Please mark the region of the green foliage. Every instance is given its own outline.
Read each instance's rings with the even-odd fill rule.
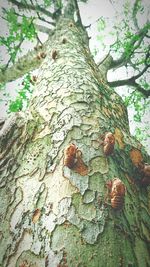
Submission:
[[[144,8],[139,0],[137,6],[136,11],[136,15],[133,11],[133,7],[132,7],[130,2],[126,1],[124,5],[124,14],[122,14],[122,19],[116,22],[113,27],[114,35],[115,36],[116,34],[116,39],[112,45],[110,47],[111,51],[120,54],[124,53],[125,59],[125,60],[132,59],[132,66],[134,66],[134,69],[137,65],[142,65],[144,62],[147,45],[146,40],[141,38],[145,35],[145,34],[150,28],[150,23],[146,22],[145,21],[145,25],[141,25],[141,30],[136,31],[138,30],[135,26],[135,21],[137,21],[138,20],[134,17],[139,13],[139,15],[143,14],[144,10]]]
[[[47,7],[51,5],[51,0],[44,0],[44,4],[46,8]]]
[[[16,112],[22,110],[23,104],[23,102],[21,98],[17,98],[15,101],[11,101],[9,105],[9,112]]]
[[[0,91],[5,90],[6,85],[4,83],[0,83]]]
[[[138,34],[135,34],[135,32],[131,31],[129,25],[123,20],[121,24],[117,26],[120,33],[116,41],[111,45],[111,49],[112,51],[117,53],[120,54],[123,52],[124,52],[125,58],[125,60],[128,60],[132,54],[132,58],[133,64],[138,63],[139,66],[140,65],[144,63],[144,61],[140,56],[140,61],[139,63],[139,59],[137,63],[137,57],[135,53],[134,55],[134,51],[138,49],[138,51],[135,51],[142,54],[146,48],[144,41],[140,41],[141,39],[141,35],[143,35],[149,28],[150,30],[150,25],[148,22],[143,29],[143,32]]]
[[[138,34],[137,35],[137,30],[135,27],[134,23],[136,19],[135,16],[136,16],[138,12],[140,15],[144,13],[144,6],[142,6],[141,1],[137,1],[136,10],[133,10],[133,8],[131,2],[126,1],[124,5],[123,12],[124,13],[117,14],[113,21],[108,20],[108,18],[103,18],[105,17],[100,18],[97,24],[97,28],[100,33],[101,34],[97,36],[97,38],[102,46],[107,48],[109,47],[105,44],[106,40],[105,39],[108,35],[109,34],[114,37],[110,46],[109,49],[113,54],[118,56],[124,52],[126,59],[128,59],[131,55],[132,53],[132,61],[137,64],[137,58],[141,58],[139,60],[140,64],[143,64],[143,60],[141,60],[142,56],[142,54],[144,55],[146,50],[147,44],[146,42],[145,44],[145,38],[144,40],[140,42],[142,35],[144,35],[150,28],[150,23],[146,23],[146,21],[144,26],[142,25],[143,29],[141,33],[140,29]],[[133,53],[133,52],[138,49],[137,54],[138,52],[138,55]],[[112,28],[110,32],[108,32],[110,29],[110,25],[111,23]],[[104,31],[106,32],[107,30],[107,35]],[[140,57],[139,56],[140,53]]]
[[[134,120],[138,126],[137,128],[136,126],[135,132],[134,134],[136,138],[144,144],[146,139],[148,139],[150,136],[150,135],[148,135],[149,126],[147,126],[147,124],[142,121],[142,119],[147,111],[148,113],[149,111],[150,103],[150,99],[143,99],[143,97],[141,93],[135,90],[131,92],[130,95],[126,96],[125,95],[124,102],[126,106],[131,108],[134,109]],[[141,124],[142,128],[141,130],[140,126]]]
[[[22,83],[23,87],[19,90],[18,94],[15,100],[10,100],[9,105],[9,111],[7,112],[16,112],[26,108],[28,106],[30,97],[32,93],[33,89],[33,87],[31,83],[31,75],[29,74],[27,74],[24,78]]]
[[[104,31],[106,27],[106,22],[104,18],[102,16],[98,21],[98,26],[97,24],[98,30],[99,32]]]
[[[5,17],[6,20],[8,24],[9,30],[9,36],[7,37],[1,36],[0,39],[0,45],[4,45],[6,47],[8,52],[10,56],[11,61],[14,62],[18,51],[21,51],[21,47],[20,49],[22,43],[25,39],[30,40],[30,41],[34,39],[36,35],[36,31],[33,22],[33,18],[28,18],[25,16],[23,15],[20,19],[13,8],[9,9],[11,10],[3,10]]]
[[[95,57],[98,53],[100,51],[95,47],[92,52],[92,53]]]
[[[150,138],[149,129],[150,131],[149,127],[149,123],[145,125],[148,125],[143,127],[142,128],[138,126],[138,127],[135,128],[135,132],[134,134],[137,140],[139,140],[146,148],[147,146],[147,142],[148,144],[147,140]]]
[[[59,9],[60,8],[62,8],[63,4],[62,5],[62,0],[44,0],[44,7],[50,7],[52,4],[53,2],[55,5],[55,7]]]
[[[57,9],[58,8],[62,8],[63,6],[62,1],[60,0],[55,0],[56,4]]]
[[[145,112],[147,108],[147,106],[149,102],[149,100],[147,99],[143,99],[143,97],[141,93],[135,90],[128,96],[125,96],[124,101],[125,105],[128,107],[134,106],[135,111],[134,118],[135,122],[141,122],[141,119]]]
[[[149,127],[147,126],[143,129],[139,129],[141,128],[136,127],[135,131],[135,135],[138,140],[143,142],[143,144],[145,140],[149,137],[150,137],[149,133],[148,135],[147,133],[149,129]]]
[[[100,31],[100,33],[97,37],[97,39],[101,44],[104,50],[106,47],[106,46],[104,42],[104,40],[106,37],[105,33],[106,25],[106,19],[103,17],[101,17],[98,21],[97,28],[99,33]]]
[[[22,21],[22,22],[20,26],[21,32],[21,36],[22,34],[23,38],[25,38],[29,40],[33,40],[34,39],[36,35],[36,31],[33,23],[33,19],[31,17],[30,19],[26,17],[23,14]]]
[[[0,97],[1,95],[0,99],[0,103],[5,104],[3,105],[7,105],[8,99],[10,98],[9,93],[6,92],[6,84],[4,83],[0,83]]]

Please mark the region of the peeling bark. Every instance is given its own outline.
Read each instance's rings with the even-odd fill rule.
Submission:
[[[70,28],[70,20],[65,19],[58,23],[55,33],[48,42],[46,55],[40,68],[36,85],[30,104],[29,109],[25,114],[24,118],[18,119],[9,129],[1,143],[1,158],[3,162],[1,167],[0,196],[1,205],[0,210],[1,222],[0,237],[1,241],[0,250],[0,266],[6,267],[41,266],[55,267],[60,266],[114,267],[119,266],[125,266],[148,267],[149,259],[148,244],[150,240],[148,235],[150,223],[148,209],[148,188],[142,189],[138,187],[137,180],[141,178],[132,159],[133,149],[140,149],[144,162],[148,162],[148,157],[137,141],[130,136],[128,122],[127,112],[120,97],[109,87],[91,56],[83,31],[73,23]],[[121,211],[115,211],[111,206],[107,196],[106,182],[115,178],[116,176],[124,183],[127,190],[124,206]],[[74,143],[83,154],[76,165],[71,169],[64,165],[64,152],[69,143]],[[103,154],[102,137],[107,131],[114,133],[116,140],[113,153],[108,157]],[[51,53],[54,48],[57,52],[57,57],[53,58]],[[62,36],[68,41],[62,44]],[[5,123],[1,130],[3,134],[5,127]]]

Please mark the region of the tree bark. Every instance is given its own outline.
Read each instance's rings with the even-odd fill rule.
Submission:
[[[150,224],[148,206],[148,188],[140,188],[137,182],[141,177],[141,173],[137,170],[138,163],[148,161],[148,157],[139,143],[130,136],[129,129],[127,111],[120,97],[108,86],[107,82],[89,52],[87,37],[82,28],[76,27],[74,23],[66,18],[58,22],[55,33],[48,42],[46,56],[39,70],[38,78],[28,111],[23,115],[19,113],[9,127],[5,124],[1,130],[1,157],[2,161],[0,169],[1,175],[0,185],[1,189],[0,200],[1,227],[0,232],[1,243],[0,248],[0,267],[39,267],[43,266],[54,267],[73,267],[77,266],[86,267],[120,266],[147,267],[150,262],[148,249]],[[117,177],[124,183],[126,190],[124,206],[119,211],[112,208],[106,186],[107,182]],[[78,147],[79,155],[74,166],[70,168],[64,165],[64,152],[67,146],[72,143]],[[103,151],[102,136],[107,132],[112,132],[116,140],[114,150],[110,156],[106,156]]]

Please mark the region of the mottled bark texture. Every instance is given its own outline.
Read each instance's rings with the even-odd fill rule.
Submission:
[[[150,223],[148,212],[148,188],[140,188],[136,181],[141,177],[137,170],[138,162],[149,161],[142,147],[130,136],[126,109],[121,99],[113,90],[108,87],[107,82],[94,62],[89,50],[86,37],[81,29],[76,27],[73,21],[65,19],[58,23],[55,33],[50,39],[46,53],[46,57],[39,69],[38,79],[35,88],[28,111],[24,114],[17,114],[10,125],[4,124],[0,133],[1,137],[0,196],[0,216],[1,220],[0,237],[0,267],[43,267],[73,267],[77,266],[86,267],[132,267],[148,267],[150,262],[148,250]],[[106,181],[119,177],[126,187],[125,202],[120,212],[111,207],[107,192]],[[77,162],[71,169],[64,165],[64,151],[71,142],[77,147],[78,157]],[[115,138],[114,152],[107,157],[103,150],[103,135],[107,132],[112,132]]]

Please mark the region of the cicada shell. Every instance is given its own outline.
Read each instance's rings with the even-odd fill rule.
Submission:
[[[41,52],[40,55],[41,58],[45,58],[46,57],[46,53],[45,52]]]
[[[64,151],[64,165],[71,169],[73,168],[77,160],[77,151],[78,149],[75,144],[69,144]]]
[[[37,81],[37,76],[33,75],[32,77],[32,81],[35,82]]]
[[[110,132],[109,132],[105,134],[104,142],[103,143],[104,147],[103,151],[104,149],[104,154],[107,156],[111,155],[113,152],[114,151],[115,139],[114,135]]]
[[[126,190],[125,186],[122,181],[118,178],[115,178],[115,179],[110,182],[112,183],[107,184],[108,189],[109,187],[110,193],[111,204],[112,208],[113,208],[117,210],[122,209],[124,204],[124,199]]]
[[[51,52],[51,56],[54,61],[58,55],[56,48],[55,50],[54,48]]]
[[[150,178],[150,164],[149,166],[146,162],[144,166],[143,172],[145,176]]]
[[[62,38],[62,43],[65,44],[67,43],[67,38],[65,37]]]
[[[150,165],[146,164],[148,163],[143,163],[143,162],[138,165],[139,171],[142,175],[142,179],[140,181],[140,185],[144,187],[146,187],[150,185]]]
[[[142,179],[140,185],[141,183],[142,187],[146,187],[150,185],[150,177],[146,176],[145,175]]]
[[[69,27],[73,27],[74,23],[73,25],[73,22],[70,22],[69,25]]]
[[[124,198],[123,197],[119,195],[115,195],[112,199],[111,197],[111,204],[112,208],[119,210],[122,209],[124,202]]]

